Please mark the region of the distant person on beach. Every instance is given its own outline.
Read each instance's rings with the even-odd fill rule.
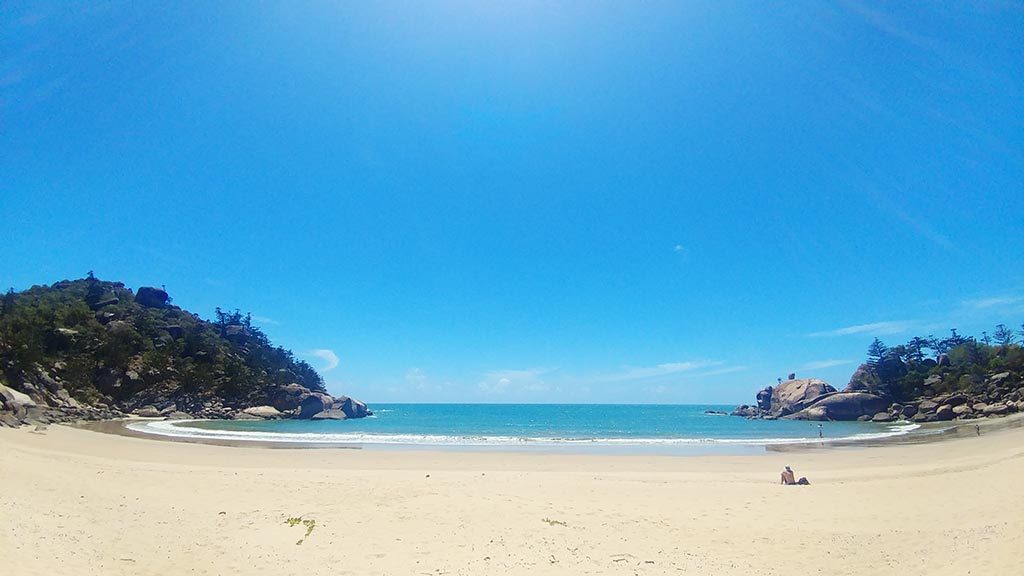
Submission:
[[[820,439],[823,439],[823,426],[822,424],[818,424],[818,428],[819,436]]]
[[[809,482],[806,477],[802,477],[798,480],[795,479],[795,475],[792,469],[787,465],[781,475],[781,484],[790,485],[809,485]]]

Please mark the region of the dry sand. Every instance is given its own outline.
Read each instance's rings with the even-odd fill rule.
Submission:
[[[1024,574],[1024,428],[1009,428],[930,444],[770,453],[756,456],[613,456],[364,450],[279,450],[189,444],[125,437],[53,425],[42,435],[26,429],[0,431],[0,562],[10,574],[127,574],[395,574],[693,574],[794,575],[891,574]],[[786,487],[775,484],[784,463],[812,479],[809,487]],[[300,545],[306,526],[287,526],[286,518],[300,516],[316,524]]]

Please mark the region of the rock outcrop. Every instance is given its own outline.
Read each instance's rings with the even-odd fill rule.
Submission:
[[[167,304],[169,296],[167,292],[161,288],[147,287],[140,287],[135,296],[135,301],[142,306],[153,308],[160,308]]]
[[[782,417],[799,412],[809,406],[825,394],[834,393],[836,389],[823,380],[813,379],[797,379],[784,382],[775,387],[771,393],[770,408],[769,412],[771,416]]]
[[[884,411],[889,404],[885,399],[872,394],[861,392],[836,392],[824,395],[803,409],[786,417],[790,419],[807,420],[831,420],[852,421],[866,416],[873,419],[878,413]]]
[[[0,404],[2,404],[2,408],[14,412],[19,412],[27,410],[29,408],[37,406],[34,400],[28,395],[0,384]]]
[[[282,413],[272,406],[255,406],[243,410],[241,412],[264,419],[279,419],[282,417]]]
[[[347,415],[343,411],[336,409],[329,409],[317,413],[311,416],[311,420],[343,420],[347,419]]]
[[[877,389],[879,383],[879,379],[871,370],[867,364],[861,364],[855,371],[851,377],[844,391],[851,392],[865,391]]]
[[[332,409],[336,409],[340,410],[349,418],[361,418],[372,414],[365,403],[359,401],[346,396],[342,396],[335,399],[332,405]]]
[[[334,400],[330,395],[319,393],[311,393],[302,400],[299,406],[299,410],[296,417],[300,419],[308,419],[321,412],[331,409]]]
[[[845,389],[840,393],[823,381],[811,379],[793,380],[766,387],[757,393],[756,404],[738,406],[731,414],[749,418],[777,418],[819,420],[855,420],[881,422],[908,420],[916,422],[939,422],[1001,416],[1024,411],[1024,373],[1018,364],[1008,363],[998,372],[986,375],[975,372],[965,374],[963,360],[952,364],[948,356],[943,355],[936,360],[919,359],[905,362],[895,355],[877,366],[862,365],[857,368]],[[900,402],[892,402],[890,395],[900,394]],[[937,390],[953,390],[939,394]]]

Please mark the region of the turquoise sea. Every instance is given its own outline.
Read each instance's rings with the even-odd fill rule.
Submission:
[[[780,420],[753,420],[705,412],[711,410],[729,412],[733,406],[709,405],[477,404],[372,404],[374,415],[365,419],[338,421],[151,421],[131,424],[130,428],[145,432],[198,439],[270,442],[323,445],[357,445],[365,447],[413,447],[471,449],[508,449],[525,450],[705,453],[711,451],[762,451],[768,446],[865,441],[906,434],[918,427],[908,422],[885,424],[854,422],[815,422]]]

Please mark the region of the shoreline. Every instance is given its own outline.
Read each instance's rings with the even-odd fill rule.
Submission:
[[[658,456],[750,455],[821,450],[861,449],[897,445],[925,444],[978,435],[979,430],[984,433],[1024,426],[1024,413],[1004,417],[937,423],[927,423],[905,433],[877,438],[844,438],[773,443],[717,442],[713,440],[680,444],[603,444],[599,442],[514,444],[462,444],[280,441],[260,439],[233,439],[164,434],[135,430],[128,425],[147,422],[175,422],[171,420],[132,417],[123,419],[75,423],[74,427],[96,432],[150,440],[231,447],[249,447],[282,450],[334,449],[378,451],[536,453],[599,455],[623,455],[636,454]]]

